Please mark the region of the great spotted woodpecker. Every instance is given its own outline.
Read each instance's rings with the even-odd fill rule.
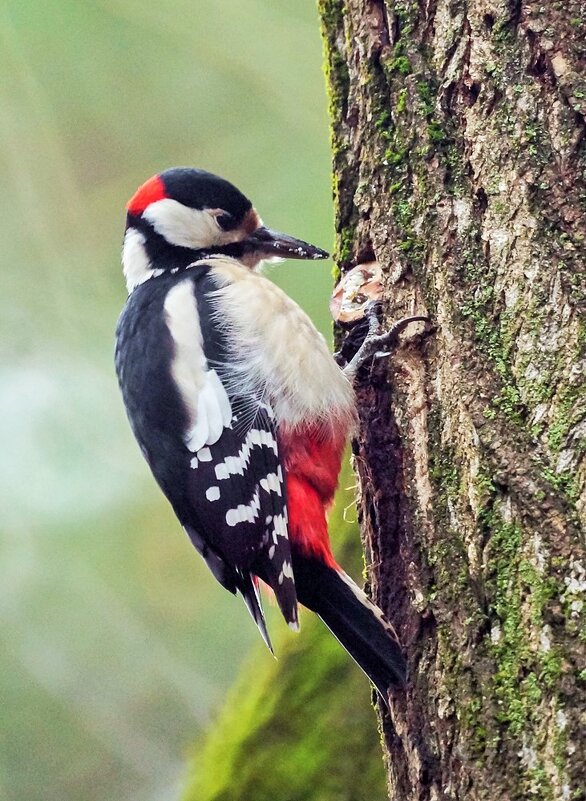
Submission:
[[[317,613],[376,686],[386,704],[389,687],[405,681],[405,662],[393,628],[381,611],[335,562],[329,543],[326,515],[336,490],[343,451],[357,417],[351,375],[358,363],[355,358],[346,373],[339,368],[312,322],[296,303],[257,270],[263,261],[279,258],[322,259],[329,254],[312,245],[266,228],[250,201],[229,182],[202,170],[178,167],[152,177],[129,200],[122,258],[129,296],[117,326],[116,369],[130,423],[149,466],[184,529],[218,581],[233,593],[240,592],[267,645],[271,648],[258,590],[259,579],[271,587],[288,626],[299,629],[297,601]]]

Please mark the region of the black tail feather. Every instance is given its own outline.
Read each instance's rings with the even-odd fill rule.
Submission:
[[[264,641],[271,652],[274,656],[274,652],[265,621],[260,595],[258,588],[250,573],[239,573],[237,580],[237,588],[242,595],[246,605],[263,638]]]
[[[284,618],[291,629],[295,631],[299,631],[299,621],[296,589],[288,541],[279,536],[279,546],[282,550],[278,550],[270,557],[264,552],[260,554],[253,568],[255,575],[259,576],[273,591],[279,607]]]
[[[334,635],[374,684],[388,707],[388,691],[391,686],[404,685],[406,678],[406,664],[401,648],[394,630],[381,611],[347,575],[332,568],[317,560],[295,555],[293,565],[299,602],[318,614]]]

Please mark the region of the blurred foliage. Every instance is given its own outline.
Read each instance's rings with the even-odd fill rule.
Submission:
[[[382,801],[387,798],[379,738],[376,731],[374,712],[369,702],[369,683],[334,638],[314,615],[304,612],[301,635],[276,643],[278,660],[268,663],[255,651],[228,696],[224,709],[201,751],[193,760],[193,779],[182,801],[276,801]],[[345,567],[357,569],[360,561],[358,526],[344,521],[341,493],[329,522]]]
[[[229,178],[251,196],[267,223],[325,247],[332,241],[328,138],[318,19],[313,0],[258,0],[146,3],[135,0],[5,0],[0,5],[0,147],[3,181],[0,203],[1,270],[0,317],[0,653],[0,797],[4,801],[163,801],[177,798],[188,744],[205,726],[257,637],[243,605],[216,585],[187,542],[145,467],[125,419],[112,367],[113,331],[125,295],[119,262],[125,202],[139,183],[162,168],[179,164],[202,166]],[[305,307],[325,332],[330,279],[328,265],[289,263],[276,268],[272,276]]]

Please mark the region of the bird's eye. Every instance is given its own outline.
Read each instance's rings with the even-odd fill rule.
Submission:
[[[216,215],[216,220],[219,226],[225,231],[231,230],[233,228],[237,225],[237,222],[233,216],[227,212],[223,211]]]

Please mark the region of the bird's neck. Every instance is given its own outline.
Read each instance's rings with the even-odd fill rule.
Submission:
[[[208,258],[221,257],[233,259],[244,267],[248,267],[242,259],[246,256],[243,246],[239,243],[207,248],[192,249],[169,244],[165,239],[150,228],[143,228],[139,223],[128,227],[125,234],[122,255],[123,270],[129,292],[139,285],[150,279],[165,273],[177,273],[182,272],[193,265]]]

